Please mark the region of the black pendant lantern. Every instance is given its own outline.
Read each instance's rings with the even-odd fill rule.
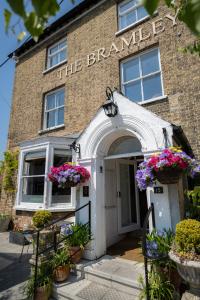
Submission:
[[[107,87],[106,90],[106,94],[107,98],[105,104],[102,105],[104,106],[102,106],[106,115],[106,116],[110,117],[114,117],[116,116],[118,112],[118,108],[117,104],[114,103],[113,94],[112,89],[111,91],[110,87]]]

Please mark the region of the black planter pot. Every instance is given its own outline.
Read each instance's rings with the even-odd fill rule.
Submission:
[[[26,239],[23,233],[19,232],[11,231],[9,233],[9,242],[12,243],[20,245],[28,245],[29,243]]]

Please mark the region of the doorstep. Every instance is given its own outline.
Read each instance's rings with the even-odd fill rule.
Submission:
[[[63,300],[63,299],[78,300],[86,299],[89,300],[100,300],[98,299],[106,300],[113,299],[120,300],[122,299],[133,300],[137,298],[141,290],[138,281],[139,276],[144,276],[144,264],[119,258],[115,258],[107,255],[95,261],[83,261],[77,265],[75,271],[72,272],[69,280],[61,284],[54,284],[54,294],[53,292],[54,299]]]

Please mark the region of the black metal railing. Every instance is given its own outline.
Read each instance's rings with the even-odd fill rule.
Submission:
[[[76,215],[76,213],[82,210],[87,207],[88,207],[88,220],[89,221],[82,225],[88,225],[89,231],[89,237],[91,237],[91,201],[88,202],[88,203],[80,207],[74,211],[70,212],[59,218],[47,224],[35,232],[36,236],[35,258],[34,278],[34,300],[35,298],[37,285],[38,265],[38,260],[41,255],[51,250],[55,251],[56,252],[58,248],[58,245],[62,243],[67,240],[70,236],[71,235],[75,234],[80,228],[73,232],[73,233],[58,240],[56,236],[60,233],[59,232],[55,230],[53,232],[54,236],[53,237],[53,244],[44,249],[40,251],[39,252],[40,236],[40,232],[47,228],[53,227],[53,226],[62,221],[72,216]],[[70,256],[73,256],[77,253],[75,252]]]
[[[149,258],[147,254],[147,242],[146,237],[149,232],[149,220],[151,215],[152,217],[152,225],[154,229],[155,227],[155,218],[154,205],[152,202],[151,205],[149,208],[144,221],[142,233],[142,251],[144,258],[145,275],[146,293],[146,299],[149,300],[150,300],[149,291],[149,285],[148,268],[148,260]]]

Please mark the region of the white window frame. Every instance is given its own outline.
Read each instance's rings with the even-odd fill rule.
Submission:
[[[67,40],[68,39],[64,38],[62,39],[50,46],[47,50],[47,60],[46,69],[49,70],[54,68],[67,61]],[[58,62],[58,63],[52,66],[50,66],[50,59],[52,56],[59,55],[60,52],[64,50],[65,48],[66,50],[66,59],[63,60]],[[59,49],[55,52],[52,54],[50,54],[51,49],[55,47],[61,43],[64,42],[65,40],[66,42],[65,46],[60,49]]]
[[[71,211],[75,210],[76,196],[76,187],[71,188],[71,199],[70,203],[62,203],[52,204],[52,183],[48,179],[48,173],[50,172],[50,168],[53,164],[54,154],[54,149],[64,150],[68,151],[70,150],[69,146],[63,145],[65,144],[60,144],[56,143],[56,144],[48,142],[49,143],[45,143],[32,146],[22,147],[20,153],[19,161],[18,182],[18,187],[16,201],[14,209],[19,210],[36,211],[34,210],[43,209],[51,211]],[[24,159],[27,152],[35,152],[37,151],[46,151],[45,171],[44,178],[45,176],[44,190],[43,199],[43,203],[31,203],[23,202],[22,200],[23,178],[28,176],[24,176],[23,173]]]
[[[58,124],[58,111],[61,107],[62,108],[65,110],[64,108],[65,106],[65,88],[63,87],[61,88],[60,88],[45,94],[44,101],[44,109],[43,126],[43,130],[50,130],[58,128],[63,126],[64,124],[64,119],[62,124]],[[63,89],[64,93],[64,104],[60,106],[56,106],[55,108],[49,109],[47,111],[47,97],[50,95],[55,94]],[[56,111],[56,125],[51,127],[47,127],[47,113],[51,111]]]
[[[153,48],[152,48],[136,55],[132,56],[129,58],[122,61],[120,65],[121,73],[121,89],[124,95],[125,95],[125,86],[128,84],[132,83],[132,82],[140,80],[141,86],[141,93],[142,97],[141,101],[137,102],[136,103],[140,104],[150,102],[148,101],[158,100],[167,96],[164,96],[164,89],[162,72],[160,56],[160,51],[159,47],[155,47]],[[160,74],[161,84],[162,94],[159,96],[155,98],[149,98],[145,100],[144,99],[143,80],[145,78],[151,77],[152,76],[157,74]],[[143,76],[142,73],[141,61],[140,57],[156,49],[157,49],[158,51],[158,58],[159,70],[148,74]],[[139,69],[140,77],[135,78],[126,82],[124,80],[124,76],[123,67],[124,63],[126,63],[131,60],[139,57]]]
[[[138,19],[138,8],[144,6],[140,3],[135,5],[129,8],[123,12],[120,12],[120,10],[121,6],[122,6],[130,1],[131,0],[126,0],[118,4],[118,30],[121,31],[125,30],[127,28],[132,27],[132,26],[137,24],[150,17],[149,16],[149,15],[146,16],[140,19]],[[125,27],[122,28],[121,23],[121,17],[123,17],[123,16],[128,14],[130,12],[135,10],[136,12],[136,21],[130,24]]]

